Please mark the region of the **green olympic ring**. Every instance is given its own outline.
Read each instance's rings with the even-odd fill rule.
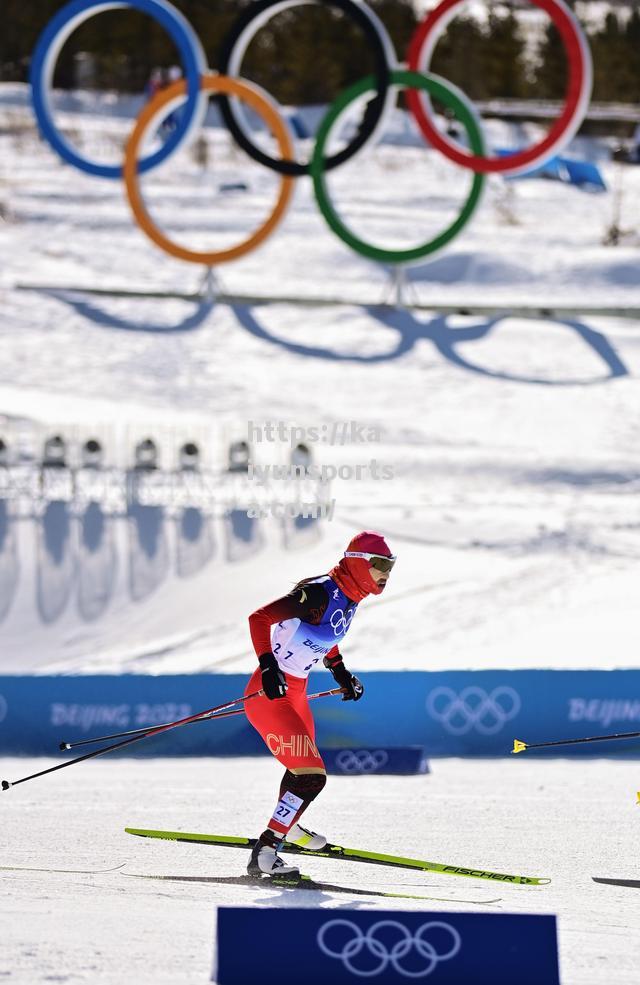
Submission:
[[[455,237],[469,221],[479,202],[485,182],[485,174],[475,172],[469,195],[458,217],[448,228],[424,244],[405,250],[393,250],[377,247],[366,242],[351,232],[339,217],[329,196],[323,167],[325,158],[324,151],[333,127],[344,110],[358,97],[376,88],[375,78],[371,74],[356,83],[337,98],[328,111],[318,131],[314,153],[309,166],[318,205],[325,220],[336,235],[355,251],[365,257],[385,263],[404,264],[415,262],[441,249]],[[461,91],[451,84],[432,74],[406,70],[395,70],[390,74],[393,84],[407,88],[424,90],[452,110],[467,132],[471,149],[475,155],[485,155],[485,143],[477,117]]]

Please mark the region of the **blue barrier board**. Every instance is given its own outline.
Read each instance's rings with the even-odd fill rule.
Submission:
[[[336,749],[321,748],[320,752],[328,773],[340,775],[415,775],[429,772],[428,760],[423,746],[391,747],[378,746],[367,748],[359,747]]]
[[[421,745],[429,756],[509,755],[515,738],[530,743],[640,730],[640,670],[592,671],[523,670],[519,671],[369,672],[358,670],[366,684],[365,697],[356,703],[329,697],[312,702],[317,744],[322,749],[373,749]],[[0,754],[56,755],[60,741],[73,741],[179,719],[243,695],[248,675],[201,674],[166,676],[134,675],[0,677]],[[125,751],[137,755],[268,755],[262,739],[241,714],[221,721],[200,722],[136,743]],[[640,755],[640,742],[620,740],[529,752],[525,755]],[[320,671],[310,678],[310,690],[321,690],[326,681]]]
[[[282,937],[283,915],[281,909],[221,907],[217,915],[217,963],[212,980],[221,985],[280,985],[284,982],[302,982],[306,985],[348,985],[365,980],[383,985],[404,985],[413,980],[428,980],[433,985],[559,985],[556,924],[554,915],[361,910],[349,909],[334,910],[286,908],[286,948],[272,945]]]

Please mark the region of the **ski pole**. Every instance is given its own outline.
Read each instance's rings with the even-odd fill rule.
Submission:
[[[140,728],[87,739],[74,742],[60,742],[59,749],[63,751],[72,749],[86,745],[132,735],[140,735],[147,734],[153,730],[156,726],[147,726]],[[216,714],[207,715],[196,719],[192,722],[184,724],[194,724],[201,722],[243,714],[243,709],[236,709],[238,710],[226,711]]]
[[[205,716],[212,715],[217,711],[223,711],[240,702],[245,702],[263,693],[260,689],[250,694],[196,714],[164,725],[157,726],[119,742],[83,755],[76,758],[11,782],[6,780],[2,780],[2,790],[6,791],[11,787],[35,778],[49,774],[63,768],[79,763],[130,744],[150,736],[164,732],[183,725],[191,723]]]
[[[516,754],[524,751],[528,749],[542,748],[565,745],[586,743],[620,739],[640,738],[640,731],[624,733],[587,737],[583,738],[559,740],[537,743],[526,743],[519,740],[515,739],[512,754]]]
[[[160,726],[148,726],[137,729],[81,740],[74,742],[61,742],[58,747],[63,751],[98,742],[114,739],[131,735],[140,735],[154,730],[154,728],[163,728],[167,726],[164,725]],[[235,710],[222,712],[217,714],[211,713],[197,718],[191,723],[194,724],[198,722],[210,721],[242,714],[244,714],[244,708]],[[342,693],[342,687],[330,690],[316,693],[308,696],[308,700],[312,700],[331,695]]]

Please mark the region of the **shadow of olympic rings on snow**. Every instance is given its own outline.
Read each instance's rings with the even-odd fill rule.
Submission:
[[[628,370],[605,335],[576,320],[568,319],[554,319],[554,323],[575,332],[601,358],[608,370],[603,375],[585,379],[576,378],[555,380],[491,370],[475,363],[460,354],[457,348],[460,344],[482,340],[489,335],[493,328],[511,315],[503,313],[469,326],[451,327],[448,323],[450,315],[438,315],[421,322],[409,311],[378,307],[369,307],[365,309],[372,319],[398,333],[398,344],[390,351],[374,355],[342,354],[320,346],[309,346],[279,338],[261,325],[250,306],[234,305],[233,310],[241,325],[254,336],[296,354],[327,360],[373,364],[397,359],[412,349],[419,340],[431,341],[444,358],[462,369],[494,379],[546,386],[569,386],[598,384],[628,375]]]
[[[495,326],[510,316],[508,312],[478,321],[472,325],[453,327],[449,324],[449,315],[437,315],[421,322],[411,311],[373,306],[366,307],[366,312],[373,320],[398,333],[397,345],[389,351],[371,355],[345,354],[320,346],[306,345],[278,337],[262,325],[254,313],[255,305],[233,304],[231,308],[242,327],[255,337],[299,355],[332,361],[372,364],[394,360],[408,352],[420,341],[431,341],[439,353],[448,361],[464,370],[493,379],[545,386],[582,386],[598,384],[628,375],[628,370],[605,335],[574,319],[553,319],[554,323],[575,332],[601,359],[608,371],[592,378],[548,379],[493,370],[480,365],[461,355],[458,349],[459,345],[485,339]],[[164,325],[121,316],[106,310],[95,302],[80,298],[80,292],[58,289],[51,289],[41,292],[71,307],[79,314],[96,325],[123,331],[161,334],[176,334],[194,331],[203,325],[217,304],[215,300],[193,300],[196,309],[176,325]]]
[[[184,302],[195,305],[195,310],[181,321],[174,325],[163,325],[142,322],[138,319],[123,317],[107,311],[95,302],[84,300],[75,291],[50,289],[40,292],[47,296],[64,303],[75,310],[78,314],[97,325],[122,331],[137,332],[145,332],[157,334],[173,334],[184,333],[196,330],[204,323],[215,306],[215,301],[195,298],[192,302]],[[155,299],[141,298],[148,303]]]

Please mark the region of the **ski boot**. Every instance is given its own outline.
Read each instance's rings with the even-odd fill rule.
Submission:
[[[317,851],[325,847],[328,841],[326,837],[310,830],[297,823],[295,823],[286,835],[287,842],[305,850],[312,851]]]
[[[283,842],[274,840],[273,844],[268,840],[261,836],[252,850],[251,857],[247,867],[247,872],[252,876],[259,876],[266,875],[273,878],[281,878],[295,882],[300,878],[300,870],[295,866],[289,865],[282,860],[277,853]]]

